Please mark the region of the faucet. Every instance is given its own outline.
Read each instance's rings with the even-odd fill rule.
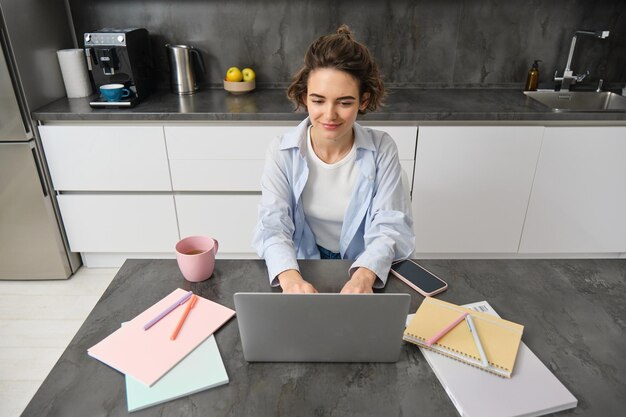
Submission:
[[[609,31],[576,31],[572,39],[572,40],[566,65],[562,78],[557,76],[559,70],[555,71],[554,81],[561,84],[560,91],[569,91],[570,86],[578,82],[580,82],[589,74],[589,70],[584,74],[574,75],[570,67],[574,52],[578,35],[584,35],[591,36],[602,39],[609,37]]]

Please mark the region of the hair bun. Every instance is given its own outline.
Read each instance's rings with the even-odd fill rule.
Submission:
[[[337,29],[336,34],[344,35],[348,37],[348,38],[352,38],[352,33],[350,29],[346,24],[343,24]]]

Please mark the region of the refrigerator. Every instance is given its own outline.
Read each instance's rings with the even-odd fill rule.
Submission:
[[[30,116],[32,110],[65,96],[65,90],[56,53],[57,49],[74,48],[75,42],[66,0],[0,0],[0,280],[68,279],[80,266],[80,255],[70,251],[62,225],[50,178],[45,164],[36,125]]]

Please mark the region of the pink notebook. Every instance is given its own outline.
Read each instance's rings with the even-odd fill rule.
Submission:
[[[181,305],[145,331],[144,325],[188,292],[181,289],[177,289],[119,329],[88,350],[88,354],[123,373],[129,375],[147,385],[151,386],[234,315],[235,311],[199,296],[176,338],[173,342],[170,337],[184,311],[186,304]]]

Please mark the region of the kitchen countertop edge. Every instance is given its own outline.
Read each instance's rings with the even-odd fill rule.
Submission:
[[[294,111],[293,105],[286,99],[284,89],[263,89],[242,95],[232,95],[221,89],[207,89],[192,95],[179,96],[168,91],[157,91],[131,109],[92,109],[88,102],[97,96],[72,99],[62,98],[34,111],[33,118],[42,122],[57,121],[208,121],[300,121],[306,115],[302,110]],[[626,112],[555,112],[527,97],[520,90],[506,89],[407,89],[391,89],[384,106],[375,112],[359,116],[359,121],[404,122],[449,122],[513,121],[530,122],[534,121],[599,122],[615,122],[626,125]]]

